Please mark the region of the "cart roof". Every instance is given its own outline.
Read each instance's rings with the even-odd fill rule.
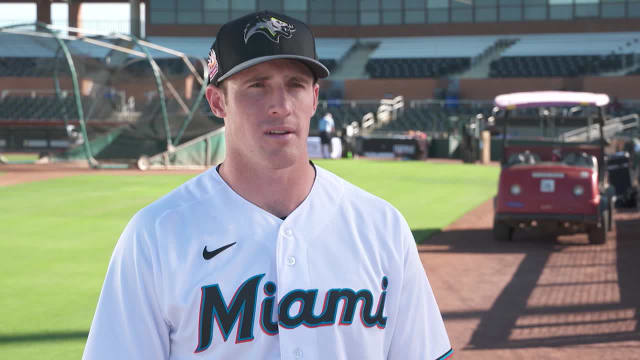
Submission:
[[[495,105],[502,109],[510,109],[549,106],[565,106],[580,105],[603,106],[609,104],[609,97],[605,94],[582,92],[552,91],[535,91],[533,92],[523,92],[506,94],[500,95],[495,98]]]

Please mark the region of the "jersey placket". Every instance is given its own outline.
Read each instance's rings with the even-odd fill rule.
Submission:
[[[292,219],[287,219],[280,227],[277,242],[277,283],[278,289],[277,293],[279,306],[283,298],[292,291],[299,289],[312,289],[308,265],[308,254],[306,245],[303,240],[299,238],[299,234],[290,224]],[[318,350],[314,332],[310,332],[303,324],[291,329],[279,325],[279,332],[280,352],[283,359],[316,359]],[[291,306],[290,315],[295,316],[302,310],[302,303],[298,301]]]

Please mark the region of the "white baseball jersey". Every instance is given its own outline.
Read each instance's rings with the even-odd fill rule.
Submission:
[[[114,359],[411,359],[446,359],[452,351],[442,319],[419,257],[410,229],[399,212],[386,202],[354,186],[318,166],[316,177],[308,197],[284,221],[242,198],[229,187],[214,168],[192,179],[136,214],[125,229],[114,250],[84,353],[85,360]]]

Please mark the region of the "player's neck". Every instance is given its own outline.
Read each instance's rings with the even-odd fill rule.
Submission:
[[[225,161],[219,169],[220,175],[231,188],[243,198],[278,217],[288,216],[308,195],[314,182],[315,172],[308,160],[301,161],[285,169],[275,169],[253,166],[236,162]]]

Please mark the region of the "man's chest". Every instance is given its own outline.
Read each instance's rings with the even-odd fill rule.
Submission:
[[[304,343],[306,349],[318,349],[319,344],[329,342],[337,337],[345,339],[383,339],[387,321],[388,294],[397,275],[394,267],[381,260],[384,256],[360,251],[352,246],[345,246],[345,241],[326,241],[322,243],[305,241],[305,234],[285,228],[271,235],[275,242],[252,241],[227,236],[224,241],[201,245],[201,259],[188,261],[191,266],[169,272],[167,283],[175,284],[164,291],[165,313],[172,326],[172,349],[196,354],[214,352],[218,354],[242,349],[261,348],[294,349]],[[204,259],[220,249],[224,249],[208,259]]]

